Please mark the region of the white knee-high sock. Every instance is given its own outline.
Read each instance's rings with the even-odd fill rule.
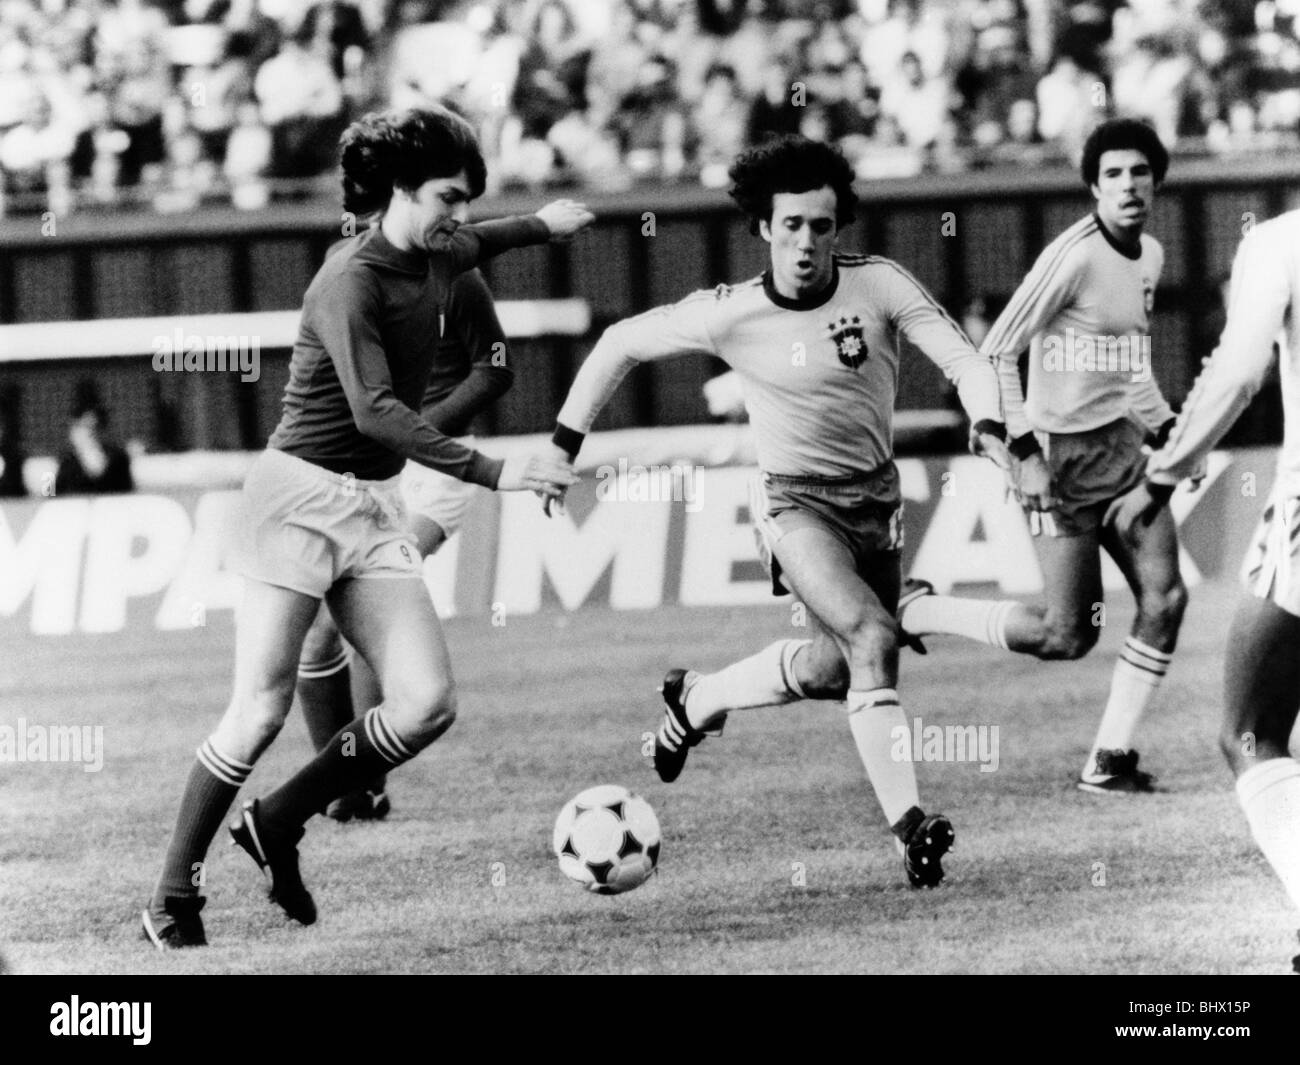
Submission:
[[[1138,722],[1169,668],[1171,655],[1151,647],[1135,637],[1129,635],[1114,670],[1109,697],[1095,740],[1084,770],[1086,775],[1094,768],[1096,752],[1104,750],[1129,750]]]
[[[906,633],[917,636],[936,635],[956,635],[976,640],[1004,650],[1008,649],[1006,626],[1009,616],[1019,604],[1014,601],[981,600],[939,595],[922,595],[908,604],[901,615],[900,623]]]
[[[729,711],[788,703],[805,697],[794,676],[793,658],[800,649],[811,644],[810,640],[784,640],[772,644],[755,654],[715,673],[697,676],[688,686],[684,697],[688,722],[694,727],[702,730],[710,727]]]
[[[848,691],[846,706],[850,728],[867,775],[889,824],[894,827],[912,808],[920,806],[914,767],[910,755],[910,737],[908,743],[909,758],[896,760],[893,755],[900,729],[903,735],[911,736],[907,721],[900,707],[896,690],[891,688]]]
[[[1245,812],[1253,837],[1281,880],[1293,904],[1300,910],[1300,762],[1292,758],[1276,758],[1263,761],[1247,770],[1236,779],[1236,790],[1240,804]]]

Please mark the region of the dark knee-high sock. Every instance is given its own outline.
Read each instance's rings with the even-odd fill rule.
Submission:
[[[361,787],[374,777],[410,759],[417,753],[399,738],[384,718],[382,705],[373,708],[343,728],[317,756],[284,784],[261,800],[260,811],[263,824],[271,831],[292,835],[313,815],[335,798]]]
[[[318,752],[325,748],[333,737],[356,717],[353,705],[351,672],[347,663],[329,674],[299,674],[296,691],[299,698],[308,732],[314,748]]]
[[[157,914],[161,914],[167,896],[197,896],[203,883],[203,865],[209,847],[240,787],[248,777],[252,767],[220,753],[209,738],[197,749],[197,758],[190,772],[164,862],[151,904]]]

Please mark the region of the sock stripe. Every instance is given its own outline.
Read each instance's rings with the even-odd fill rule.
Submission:
[[[1156,663],[1169,664],[1172,660],[1172,653],[1160,651],[1130,636],[1125,640],[1125,650]]]
[[[1004,650],[1010,650],[1005,630],[1008,619],[1018,604],[1013,601],[1007,601],[996,605],[989,613],[987,620],[987,642],[992,645]]]
[[[232,786],[240,788],[251,772],[252,767],[223,755],[217,751],[209,738],[196,749],[196,757],[211,774],[219,780]]]
[[[412,758],[413,754],[401,741],[380,713],[380,707],[374,707],[366,713],[363,720],[367,735],[372,744],[384,759],[393,765],[398,765]]]
[[[323,662],[305,664],[299,663],[298,676],[304,679],[318,679],[333,675],[347,667],[350,660],[346,650],[341,648],[337,655]]]
[[[788,691],[800,698],[806,698],[805,692],[795,677],[793,669],[793,661],[795,656],[802,647],[811,645],[811,640],[788,640],[783,647],[780,659],[781,677],[782,683]]]
[[[849,691],[846,706],[846,710],[850,716],[867,709],[888,708],[898,708],[900,704],[896,689],[880,688],[867,691]]]
[[[1132,659],[1125,654],[1121,654],[1121,661],[1126,665],[1153,678],[1152,684],[1164,678],[1167,672],[1167,667],[1159,666],[1154,666]]]
[[[1291,779],[1300,777],[1300,762],[1292,758],[1275,758],[1261,762],[1242,773],[1236,780],[1236,789],[1240,802],[1244,804],[1253,800],[1272,788]]]

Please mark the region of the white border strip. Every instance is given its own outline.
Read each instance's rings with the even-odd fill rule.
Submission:
[[[170,339],[179,331],[185,335],[256,337],[262,350],[291,349],[298,335],[300,311],[273,311],[108,319],[87,321],[29,323],[0,326],[0,363],[152,356],[159,336]],[[587,300],[575,299],[496,301],[496,309],[507,337],[582,336],[590,332],[592,316]]]

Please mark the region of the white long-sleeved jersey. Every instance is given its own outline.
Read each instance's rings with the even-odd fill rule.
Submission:
[[[1015,439],[1033,430],[1055,433],[1081,433],[1131,415],[1152,432],[1173,416],[1151,373],[1149,315],[1164,259],[1160,243],[1143,233],[1137,258],[1114,243],[1095,214],[1071,226],[1046,247],[984,340],[980,350],[997,364],[1008,433]],[[1026,347],[1030,350],[1027,390],[1022,391],[1017,360]]]
[[[1255,226],[1241,242],[1234,261],[1229,290],[1227,320],[1219,342],[1188,396],[1166,444],[1148,463],[1148,478],[1155,483],[1172,484],[1193,474],[1210,450],[1222,439],[1258,391],[1270,368],[1274,343],[1282,333],[1281,381],[1285,424],[1283,444],[1279,456],[1277,490],[1291,496],[1300,496],[1300,327],[1295,318],[1300,302],[1300,211],[1292,211]]]
[[[870,471],[893,457],[893,416],[899,373],[898,337],[905,336],[936,363],[955,386],[971,420],[1002,421],[996,376],[990,363],[977,353],[964,333],[910,274],[888,258],[836,254],[833,282],[813,299],[797,301],[779,295],[767,274],[739,284],[698,291],[677,302],[629,318],[608,328],[582,366],[558,416],[559,424],[586,433],[627,372],[638,363],[696,353],[718,356],[736,370],[743,383],[761,468],[769,473],[837,478]]]

